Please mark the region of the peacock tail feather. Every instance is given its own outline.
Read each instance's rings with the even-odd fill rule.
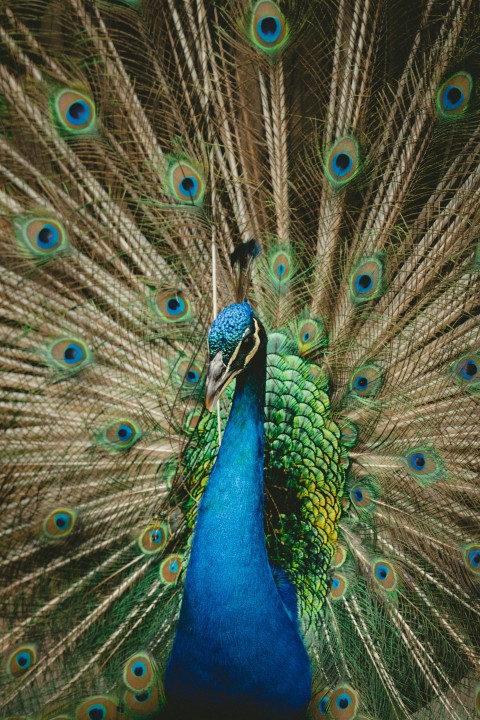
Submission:
[[[263,0],[0,0],[0,186],[2,383],[1,635],[0,712],[4,717],[49,720],[136,720],[169,716],[163,679],[175,632],[198,507],[224,433],[233,394],[229,387],[216,415],[204,412],[207,329],[218,310],[233,302],[238,281],[230,253],[254,237],[263,249],[252,265],[249,300],[268,332],[265,432],[265,535],[280,594],[285,578],[296,587],[301,632],[314,668],[310,720],[467,720],[480,715],[479,579],[480,575],[479,416],[480,8],[477,0],[307,0],[303,2]]]

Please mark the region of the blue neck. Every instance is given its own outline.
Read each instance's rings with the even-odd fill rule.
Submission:
[[[256,566],[266,566],[268,562],[264,532],[264,411],[266,368],[266,352],[262,347],[236,382],[236,388],[229,419],[223,436],[222,443],[201,504],[192,549],[192,558],[197,554],[207,562],[209,567],[220,562],[220,571],[226,572],[225,561],[227,557],[237,570],[246,563],[254,562]]]
[[[289,618],[276,587],[268,560],[264,530],[264,414],[266,363],[266,349],[261,347],[243,373],[238,377],[232,408],[217,459],[200,505],[188,567],[180,616],[166,676],[167,697],[178,717],[202,710],[211,718],[235,717],[233,707],[240,717],[286,720],[302,717],[310,693],[310,668],[307,654],[294,623]]]

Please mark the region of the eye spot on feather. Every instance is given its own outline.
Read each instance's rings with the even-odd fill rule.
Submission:
[[[348,554],[347,548],[345,545],[338,543],[336,550],[331,562],[331,566],[334,568],[338,568],[342,566],[345,562],[347,557],[347,552]]]
[[[161,552],[164,548],[169,537],[169,533],[168,524],[164,522],[157,522],[148,525],[147,528],[142,531],[138,537],[137,542],[141,551],[146,555],[153,555]]]
[[[338,423],[341,434],[341,441],[343,446],[347,448],[353,447],[357,441],[358,435],[358,429],[354,423],[346,418],[342,418]]]
[[[15,650],[8,658],[6,666],[8,674],[15,678],[20,678],[35,665],[37,658],[37,654],[35,646],[31,645],[22,645]]]
[[[336,720],[353,720],[357,716],[359,704],[358,694],[350,685],[338,685],[331,693],[330,698],[329,713],[330,717]]]
[[[468,570],[476,575],[480,575],[480,544],[474,543],[466,546],[463,553],[465,564]]]
[[[439,457],[435,451],[422,447],[417,447],[412,449],[404,455],[404,460],[406,467],[410,474],[418,480],[419,484],[426,486],[435,481],[441,479],[444,475],[443,465]]]
[[[397,573],[392,563],[386,560],[377,560],[373,566],[373,577],[377,587],[378,588],[388,593],[392,593],[398,589],[398,580]]]
[[[16,237],[23,250],[27,252],[30,256],[38,261],[46,261],[63,254],[67,253],[70,249],[67,233],[62,223],[51,218],[23,218],[21,217],[14,220],[14,229]]]
[[[131,713],[133,718],[148,718],[155,717],[155,712],[159,710],[162,704],[159,690],[156,684],[152,686],[138,691],[127,690],[123,696],[123,700],[127,710]]]
[[[373,284],[373,280],[369,275],[365,274],[360,274],[356,279],[356,287],[359,292],[366,292],[371,288]]]
[[[87,346],[82,340],[75,338],[61,338],[53,343],[49,349],[49,358],[56,367],[64,371],[71,372],[75,372],[80,370],[93,360],[93,356]]]
[[[96,695],[85,699],[77,708],[75,712],[76,720],[116,720],[117,716],[118,699],[113,696]]]
[[[425,455],[422,453],[413,453],[409,459],[411,465],[414,470],[423,470],[425,466],[426,462]]]
[[[253,9],[250,30],[251,40],[257,49],[269,55],[274,55],[287,43],[289,30],[284,16],[275,2],[260,0]]]
[[[65,89],[57,94],[53,99],[54,113],[60,128],[64,131],[72,135],[77,134],[84,134],[93,130],[95,126],[96,116],[95,106],[93,100],[88,95],[69,89]]]
[[[76,365],[84,360],[86,356],[86,352],[84,347],[79,343],[74,342],[70,342],[64,349],[63,354],[63,360],[66,364],[71,365]]]
[[[47,539],[58,540],[68,537],[72,532],[74,528],[77,515],[75,511],[67,507],[59,507],[50,512],[44,520],[42,526],[43,534]]]
[[[358,143],[353,136],[345,136],[335,143],[327,153],[325,164],[325,172],[328,179],[333,187],[338,188],[343,186],[353,179],[358,172],[359,168],[359,148]]]
[[[168,585],[176,583],[183,566],[183,556],[179,554],[171,554],[160,564],[160,578],[164,584]]]
[[[285,290],[293,274],[293,264],[290,256],[286,251],[280,250],[272,253],[269,257],[269,269],[274,287],[280,291]]]
[[[129,449],[141,438],[141,431],[133,421],[129,419],[119,419],[108,424],[100,435],[99,439],[107,449],[114,451],[124,451]]]
[[[460,116],[467,110],[473,88],[473,81],[470,74],[462,71],[452,76],[443,83],[437,91],[436,100],[437,109],[440,116],[445,119],[455,118]]]
[[[384,291],[383,279],[384,277],[384,269],[383,258],[380,254],[363,260],[355,267],[350,277],[349,286],[351,299],[354,304],[358,304],[364,302],[380,297]]]
[[[191,362],[186,359],[183,359],[178,362],[176,369],[181,383],[185,389],[193,389],[199,386],[201,378],[201,369],[196,364]]]
[[[376,494],[371,484],[367,480],[363,480],[353,486],[350,491],[350,498],[353,505],[359,510],[367,511],[371,511],[375,508]]]
[[[103,720],[106,716],[107,712],[105,706],[99,704],[95,704],[97,705],[91,706],[88,710],[88,717],[92,720]]]
[[[346,593],[348,589],[348,583],[346,577],[342,573],[336,572],[331,577],[330,591],[330,595],[333,600],[338,600],[342,598]]]
[[[372,365],[366,365],[356,370],[352,376],[350,382],[350,390],[358,396],[361,397],[374,397],[380,392],[383,381],[383,372],[379,366],[371,364]]]
[[[157,316],[165,322],[172,323],[184,322],[192,318],[190,301],[187,295],[182,291],[163,290],[156,293],[153,308]]]
[[[309,710],[312,720],[321,720],[328,717],[328,713],[330,702],[330,694],[327,690],[323,690],[320,692],[315,694],[312,699],[309,706]]]
[[[480,357],[478,353],[471,353],[462,357],[453,364],[451,371],[456,382],[466,390],[469,391],[478,390],[480,387],[480,375],[479,371],[480,363]]]
[[[128,659],[124,666],[123,673],[123,679],[124,683],[132,692],[141,694],[149,688],[153,681],[156,675],[156,667],[152,659],[145,653],[137,653]]]
[[[320,318],[309,318],[302,321],[298,326],[296,333],[298,350],[301,356],[306,356],[312,352],[328,345],[328,339],[323,320]]]
[[[180,160],[170,156],[167,163],[167,169],[165,179],[168,192],[172,198],[182,204],[198,206],[202,206],[205,190],[205,180],[199,165],[184,158]]]
[[[460,373],[464,379],[469,380],[473,379],[477,375],[478,371],[478,367],[476,363],[472,359],[468,359],[467,361],[463,363],[460,369]]]

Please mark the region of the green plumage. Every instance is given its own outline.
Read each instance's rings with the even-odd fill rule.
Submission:
[[[285,569],[296,582],[299,600],[305,622],[317,624],[329,588],[328,571],[338,536],[338,528],[348,459],[340,441],[340,430],[331,417],[327,380],[319,367],[291,354],[291,346],[284,335],[276,334],[270,339],[267,370],[265,435],[267,472],[265,486],[268,518],[267,543],[271,560]],[[188,468],[186,514],[188,526],[193,529],[197,504],[214,462],[219,447],[217,417],[209,414],[198,425],[183,460],[183,466]],[[221,422],[227,422],[224,413]]]
[[[204,411],[208,327],[221,308],[247,298],[268,334],[265,412],[265,532],[269,561],[286,572],[274,580],[296,587],[299,627],[314,670],[308,720],[469,720],[480,715],[478,605],[480,575],[479,424],[480,331],[479,326],[480,10],[478,0],[293,2],[214,0],[4,0],[0,2],[0,224],[1,447],[0,600],[0,716],[52,720],[119,720],[170,717],[163,679],[177,624],[199,503],[218,454],[235,388],[229,385],[214,415]],[[230,262],[233,251],[254,238],[262,248],[249,269]],[[234,355],[239,340],[231,334],[227,351]]]

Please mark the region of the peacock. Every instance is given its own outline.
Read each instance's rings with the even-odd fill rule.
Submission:
[[[479,471],[480,321],[480,4],[471,0],[0,0],[1,459],[1,619],[0,716],[14,720],[467,720],[480,716],[480,502]]]

